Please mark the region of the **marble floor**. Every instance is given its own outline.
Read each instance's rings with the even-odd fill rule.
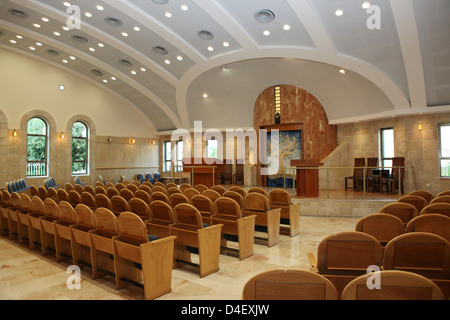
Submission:
[[[260,272],[276,268],[294,268],[309,269],[308,251],[316,255],[319,242],[325,237],[336,232],[354,230],[355,225],[359,218],[300,216],[300,234],[292,238],[281,234],[279,244],[271,248],[259,244],[255,244],[253,256],[241,261],[236,257],[224,255],[220,255],[220,270],[204,278],[199,278],[198,269],[186,266],[173,270],[172,279],[172,292],[158,298],[158,300],[239,300],[246,281]],[[69,260],[57,263],[55,257],[51,255],[42,256],[39,250],[31,250],[5,237],[0,237],[0,300],[144,300],[143,290],[132,286],[116,291],[114,279],[106,276],[100,279],[92,280],[90,267],[81,267],[81,289],[68,289],[66,282],[71,274],[67,273],[67,268],[72,264]]]

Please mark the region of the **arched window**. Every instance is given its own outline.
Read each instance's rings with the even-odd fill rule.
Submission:
[[[28,121],[27,128],[27,163],[26,174],[28,177],[43,176],[47,176],[48,172],[48,131],[48,125],[43,119],[38,117],[34,117]]]
[[[88,174],[89,144],[89,130],[87,126],[84,122],[78,121],[73,124],[72,129],[72,168],[71,170],[72,174]]]

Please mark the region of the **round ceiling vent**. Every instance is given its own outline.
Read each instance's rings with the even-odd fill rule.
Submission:
[[[95,69],[91,70],[92,73],[97,76],[103,76],[103,72],[99,70]]]
[[[88,42],[87,38],[81,36],[75,35],[73,35],[72,38],[74,41],[81,43],[86,43]]]
[[[169,0],[152,0],[154,3],[159,4],[167,4]]]
[[[28,16],[28,14],[20,10],[16,9],[11,9],[10,8],[9,13],[12,15],[16,17],[23,18],[27,18]]]
[[[264,23],[268,23],[273,21],[275,17],[275,14],[270,10],[266,9],[262,9],[255,13],[255,19],[259,22]]]
[[[105,17],[105,22],[109,25],[115,27],[123,26],[122,25],[122,21],[116,18],[111,17],[107,17],[106,19]]]
[[[130,61],[123,59],[118,61],[120,62],[120,64],[124,65],[122,66],[131,67],[133,65]]]
[[[50,49],[48,50],[47,51],[48,54],[56,56],[59,55],[59,52],[55,50]]]
[[[155,46],[153,49],[157,54],[162,55],[167,55],[168,53],[167,49],[163,48],[165,47]]]
[[[202,30],[198,32],[199,39],[200,38],[204,40],[212,40],[214,37],[213,33],[210,32],[205,30]]]

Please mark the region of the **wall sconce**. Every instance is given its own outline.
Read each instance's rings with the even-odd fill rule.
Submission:
[[[129,143],[131,144],[135,144],[136,142],[137,141],[133,138],[130,138]]]
[[[13,137],[17,137],[17,132],[14,128],[12,134]]]
[[[63,132],[61,132],[60,137],[62,139],[64,139],[65,136]]]
[[[419,123],[418,128],[419,132],[422,132],[423,128],[421,123],[419,120]]]
[[[150,139],[150,142],[148,142],[152,145],[153,145],[157,142],[156,141],[155,139]]]

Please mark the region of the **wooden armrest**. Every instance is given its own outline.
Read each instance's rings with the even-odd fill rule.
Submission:
[[[317,267],[317,263],[315,258],[313,254],[313,253],[308,252],[307,254],[312,268],[316,269]]]

